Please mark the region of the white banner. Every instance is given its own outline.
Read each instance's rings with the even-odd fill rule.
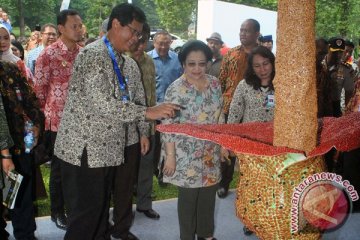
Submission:
[[[63,0],[60,8],[60,11],[68,9],[70,4],[70,0]]]

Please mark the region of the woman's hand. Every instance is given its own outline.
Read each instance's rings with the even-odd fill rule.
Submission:
[[[175,172],[176,166],[176,158],[175,154],[171,154],[173,155],[166,155],[165,160],[163,171],[164,175],[168,176],[172,176]]]
[[[33,147],[35,147],[38,143],[40,131],[38,126],[33,126],[32,133],[33,131],[34,139],[34,143]]]
[[[13,163],[12,159],[7,159],[3,158],[2,161],[2,168],[3,170],[6,174],[7,176],[11,170],[15,169],[15,167]]]
[[[221,147],[221,161],[223,162],[227,162],[229,164],[231,160],[229,158],[230,155],[229,150],[225,149],[226,148]]]

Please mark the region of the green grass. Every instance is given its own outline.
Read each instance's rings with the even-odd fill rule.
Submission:
[[[39,200],[38,199],[35,203],[37,207],[37,216],[49,216],[50,214],[50,210],[49,187],[49,183],[50,169],[48,165],[43,165],[40,167],[43,178],[48,198]],[[173,185],[169,184],[165,187],[160,187],[158,183],[156,178],[154,176],[153,181],[153,190],[156,197],[153,201],[175,198],[177,197],[177,187]],[[236,188],[236,186],[238,182],[239,175],[237,171],[235,171],[233,180],[230,185],[230,188]]]
[[[19,35],[20,37],[20,28],[18,27],[13,27],[12,31],[18,39]],[[25,37],[29,37],[31,35],[31,31],[27,29],[25,32]]]

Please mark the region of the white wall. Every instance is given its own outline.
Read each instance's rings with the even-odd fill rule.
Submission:
[[[231,3],[214,0],[198,0],[197,30],[197,39],[201,40],[206,42],[206,38],[210,36],[214,32],[220,33],[225,44],[230,47],[234,47],[240,44],[239,35],[241,23],[248,18],[252,18],[256,20],[260,23],[260,31],[262,35],[273,35],[274,47],[272,52],[276,52],[276,34],[277,12]]]

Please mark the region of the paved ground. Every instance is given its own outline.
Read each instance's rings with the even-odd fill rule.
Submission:
[[[154,202],[153,207],[161,216],[160,220],[152,220],[147,218],[142,214],[136,212],[135,221],[131,231],[142,240],[179,240],[179,234],[177,212],[176,207],[177,203],[177,199],[172,199],[170,200],[160,201]],[[244,235],[242,230],[243,226],[234,214],[234,204],[235,194],[231,192],[226,199],[217,199],[215,217],[216,215],[216,224],[215,237],[219,240],[229,240],[258,239],[257,237],[253,235],[249,237]],[[360,234],[358,229],[360,228],[360,212],[351,216],[343,227],[334,232],[324,234],[323,239],[326,240],[356,240],[360,240]],[[50,219],[50,217],[42,217],[36,219],[38,228],[36,235],[39,240],[55,240],[62,239],[64,235],[64,231],[57,229]],[[10,222],[7,227],[8,232],[12,232],[12,227]],[[14,239],[12,236],[10,239]]]

